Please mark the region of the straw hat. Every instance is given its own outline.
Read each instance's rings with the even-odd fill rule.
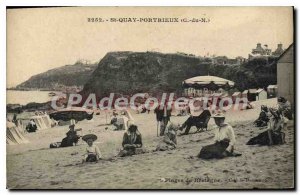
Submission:
[[[216,114],[211,117],[214,118],[224,118],[225,120],[225,115],[222,113],[216,113]]]
[[[90,139],[94,140],[93,141],[97,140],[97,136],[93,134],[86,134],[88,135],[84,135],[82,138],[82,140],[86,141],[86,142]]]

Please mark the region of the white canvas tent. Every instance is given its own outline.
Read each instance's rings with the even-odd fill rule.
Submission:
[[[19,129],[14,123],[10,122],[7,121],[6,126],[6,144],[12,145],[28,143],[30,142],[24,137]]]
[[[38,116],[34,116],[29,119],[33,119],[37,126],[37,129],[40,130],[51,128],[52,121],[51,120],[49,116],[50,115],[42,115]]]
[[[26,129],[26,127],[31,119],[34,121],[37,127],[37,130],[42,130],[51,128],[54,123],[54,121],[50,119],[49,115],[45,114],[44,115],[40,115],[28,117],[20,118],[20,120],[18,126],[19,127],[23,130],[25,131]]]

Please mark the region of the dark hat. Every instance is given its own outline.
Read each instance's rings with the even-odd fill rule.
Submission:
[[[267,112],[268,111],[268,107],[264,105],[262,105],[261,108],[261,110],[263,110]]]
[[[97,140],[97,136],[93,134],[86,134],[88,135],[84,135],[82,138],[82,140],[86,141],[86,142],[90,139],[94,140],[93,141]]]
[[[129,124],[128,131],[137,131],[137,129],[138,129],[136,125],[132,124],[130,126]]]
[[[287,100],[283,97],[278,97],[278,102],[283,102],[284,104]]]

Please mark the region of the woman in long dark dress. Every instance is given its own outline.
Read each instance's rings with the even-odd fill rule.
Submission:
[[[270,109],[270,113],[272,114],[271,120],[270,120],[268,129],[255,137],[251,138],[247,143],[247,145],[276,145],[283,144],[285,141],[285,134],[286,133],[282,132],[284,123],[283,117],[282,116],[278,110]]]
[[[257,120],[254,121],[254,123],[256,126],[257,127],[262,127],[267,126],[269,121],[268,112],[268,107],[263,105],[261,107],[261,111]]]
[[[73,146],[73,144],[77,144],[80,138],[81,137],[77,135],[77,132],[78,130],[75,130],[75,126],[74,124],[69,126],[69,130],[66,134],[66,137],[62,139],[62,141],[60,147],[66,147]],[[80,130],[82,129],[78,129]]]
[[[143,146],[142,142],[142,138],[141,134],[138,130],[138,128],[137,126],[133,124],[129,124],[128,130],[124,133],[123,140],[122,144],[123,148],[118,155],[118,156],[122,157],[129,156],[141,153],[143,152],[142,147]]]

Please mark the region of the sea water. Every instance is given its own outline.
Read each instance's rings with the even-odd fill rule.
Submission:
[[[6,104],[18,104],[25,105],[31,102],[42,103],[49,101],[51,101],[52,96],[48,96],[51,91],[26,91],[10,90],[6,90]],[[54,92],[57,94],[61,94],[61,92]]]

